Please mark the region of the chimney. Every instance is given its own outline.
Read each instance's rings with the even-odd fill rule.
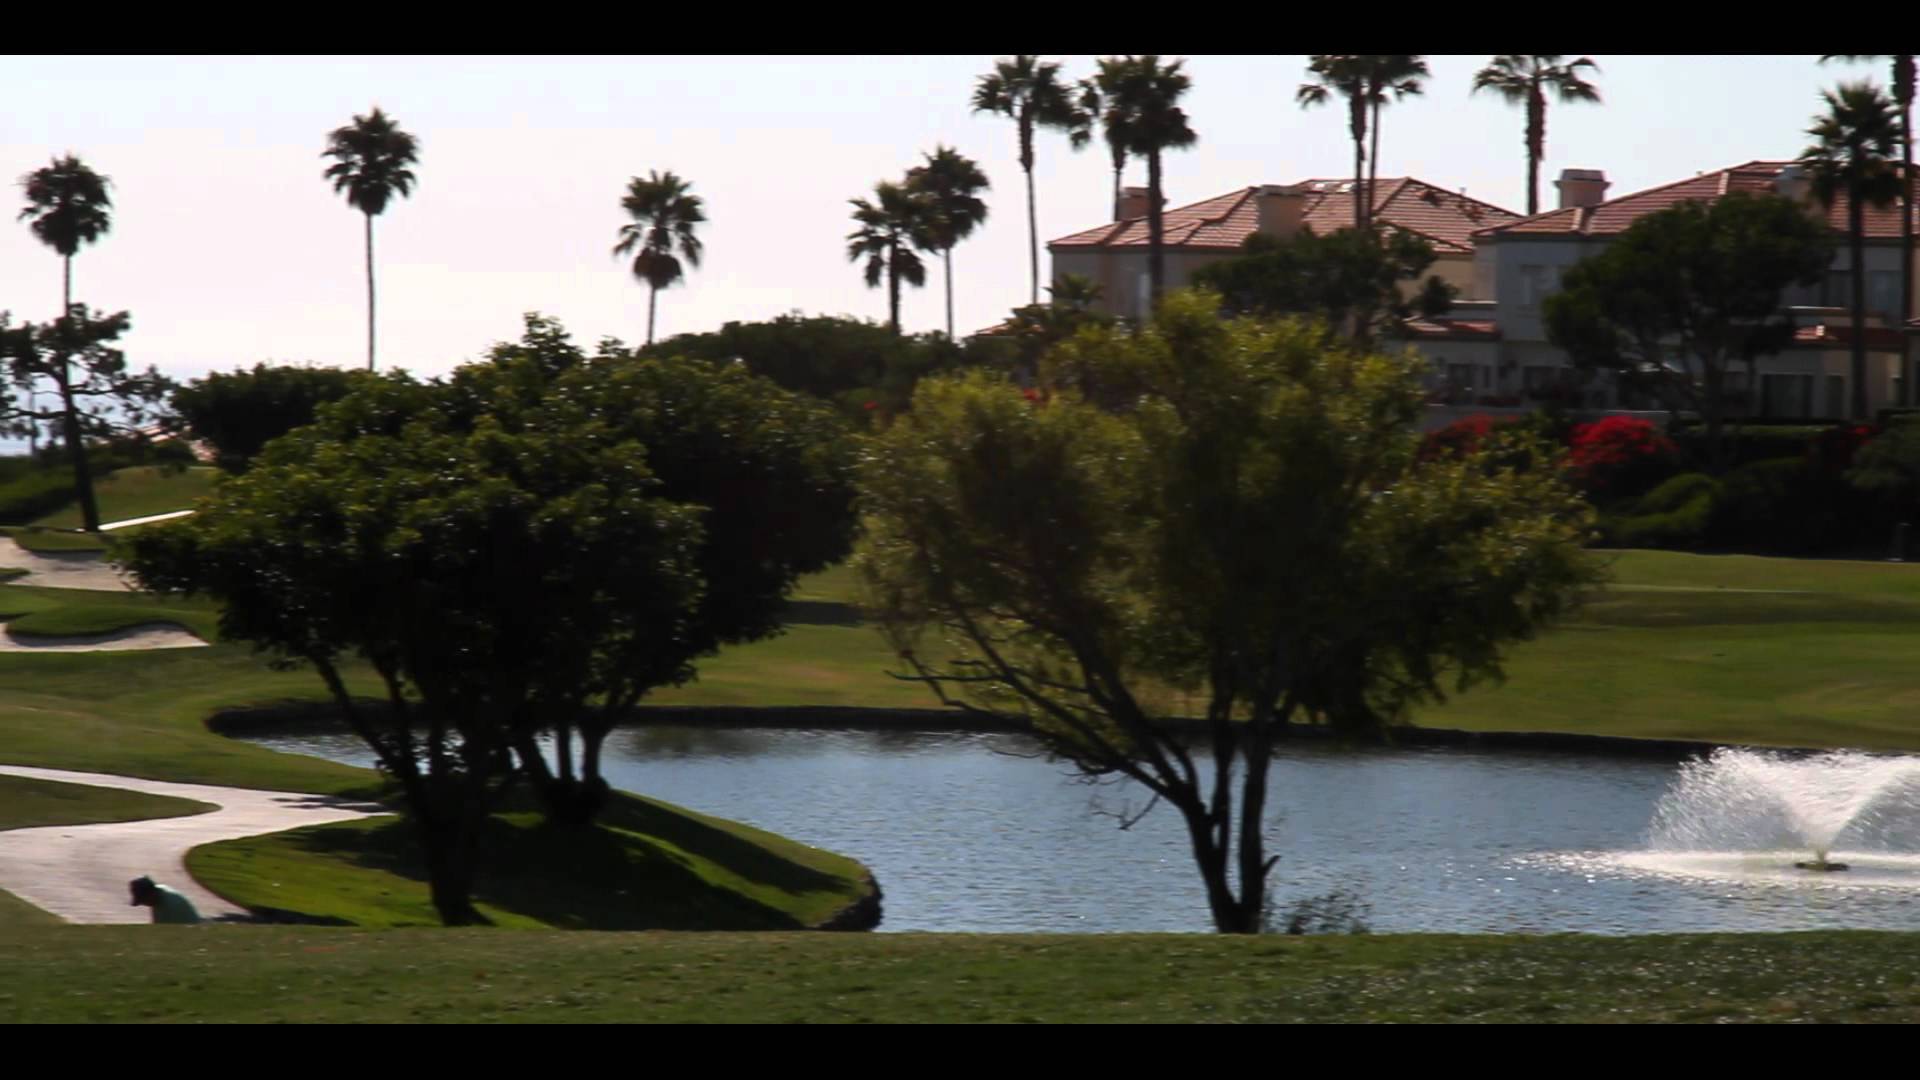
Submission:
[[[1124,187],[1115,209],[1115,221],[1122,221],[1144,217],[1148,213],[1149,199],[1149,189],[1144,187]]]
[[[1811,194],[1811,180],[1805,168],[1795,163],[1784,166],[1775,181],[1775,190],[1778,195],[1802,203],[1808,202]]]
[[[1574,207],[1586,208],[1598,205],[1604,201],[1606,191],[1610,184],[1602,170],[1586,169],[1564,169],[1555,184],[1560,194],[1559,209]]]
[[[1262,185],[1255,190],[1255,202],[1257,214],[1257,228],[1260,233],[1283,239],[1291,238],[1298,233],[1303,219],[1306,195],[1303,189],[1279,185]]]

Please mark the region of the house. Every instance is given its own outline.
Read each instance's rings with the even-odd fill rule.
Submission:
[[[1504,403],[1560,397],[1594,408],[1651,404],[1624,394],[1611,378],[1585,378],[1574,372],[1565,354],[1546,341],[1541,303],[1575,262],[1597,252],[1645,215],[1691,200],[1710,202],[1733,192],[1776,194],[1800,201],[1836,231],[1833,267],[1819,284],[1786,290],[1780,304],[1798,328],[1790,348],[1756,363],[1757,384],[1748,386],[1744,369],[1730,374],[1731,391],[1746,396],[1751,414],[1773,418],[1840,418],[1850,405],[1852,323],[1846,199],[1827,209],[1812,199],[1810,178],[1795,162],[1760,159],[1609,200],[1604,172],[1570,168],[1559,177],[1560,208],[1473,233],[1475,297],[1491,297],[1492,304],[1458,304],[1448,324],[1410,326],[1416,344],[1430,357],[1450,399]],[[1920,326],[1900,327],[1901,205],[1865,210],[1868,319],[1859,330],[1867,344],[1870,410],[1903,402],[1901,356]]]
[[[1167,288],[1184,287],[1198,268],[1240,255],[1246,239],[1257,232],[1287,238],[1308,226],[1322,236],[1353,225],[1356,198],[1352,179],[1316,179],[1294,184],[1251,186],[1163,212],[1163,247]],[[1412,178],[1379,179],[1373,197],[1375,220],[1421,235],[1434,247],[1438,259],[1429,271],[1455,286],[1462,298],[1482,298],[1475,291],[1474,238],[1477,231],[1522,220],[1518,214]],[[1084,275],[1102,286],[1102,310],[1133,319],[1146,311],[1149,291],[1148,261],[1147,188],[1124,188],[1113,222],[1049,242],[1054,279],[1070,273]]]

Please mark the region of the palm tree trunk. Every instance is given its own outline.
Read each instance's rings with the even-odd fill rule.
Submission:
[[[1028,199],[1030,244],[1031,303],[1038,303],[1037,213],[1034,180],[1031,165],[1025,169]]]
[[[367,330],[368,350],[368,368],[370,372],[375,370],[375,283],[374,278],[372,213],[365,213],[365,239],[368,310],[368,326]]]
[[[59,394],[64,432],[73,471],[75,488],[81,507],[85,531],[98,533],[100,524],[99,514],[76,404],[70,383],[70,358],[63,345],[54,358],[56,368],[54,375]],[[62,319],[71,319],[71,255],[63,257],[63,300]]]
[[[1380,103],[1376,101],[1370,104],[1371,115],[1370,148],[1368,166],[1367,205],[1366,209],[1367,221],[1371,222],[1375,212],[1374,200],[1377,189],[1377,176],[1379,156],[1380,122]]]
[[[1149,189],[1148,198],[1150,310],[1143,314],[1150,317],[1159,307],[1164,285],[1163,220],[1161,205],[1162,170],[1160,150],[1156,147],[1148,155]]]
[[[1365,154],[1366,126],[1364,101],[1357,97],[1350,101],[1350,133],[1354,143],[1354,178],[1355,228],[1363,231],[1367,223],[1366,207],[1362,195],[1365,171]]]
[[[1906,93],[1902,101],[1902,188],[1901,197],[1904,208],[1904,226],[1902,240],[1901,344],[1902,370],[1900,405],[1907,406],[1917,400],[1913,388],[1915,367],[1910,356],[1913,335],[1908,332],[1914,316],[1914,237],[1916,226],[1914,199],[1915,184],[1913,158],[1912,95],[1913,73],[1909,70],[1906,77]],[[1904,58],[1910,68],[1913,63],[1913,56]]]
[[[890,327],[896,335],[900,333],[899,303],[900,298],[898,268],[895,263],[897,256],[897,250],[890,253],[887,270],[889,295]]]
[[[1116,222],[1120,219],[1120,213],[1122,197],[1122,182],[1123,164],[1116,164],[1113,170],[1113,191],[1112,196],[1113,218]]]
[[[1527,214],[1531,216],[1539,212],[1539,167],[1544,154],[1544,122],[1545,102],[1537,87],[1529,97],[1526,138],[1528,161],[1528,195]]]
[[[647,342],[649,346],[653,344],[655,332],[655,316],[657,301],[658,287],[650,285],[650,290],[647,337]]]
[[[1851,353],[1852,397],[1852,419],[1863,419],[1867,416],[1865,324],[1866,307],[1864,273],[1864,207],[1856,184],[1849,192],[1849,233],[1852,315]]]
[[[946,310],[947,332],[949,341],[954,339],[954,330],[953,278],[950,246],[943,253],[946,294]]]

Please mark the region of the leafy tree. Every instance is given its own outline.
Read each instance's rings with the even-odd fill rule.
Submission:
[[[1528,216],[1539,212],[1539,168],[1545,153],[1546,113],[1549,93],[1556,95],[1563,104],[1601,102],[1599,91],[1582,77],[1582,69],[1599,72],[1598,64],[1585,56],[1563,64],[1564,54],[1501,54],[1476,73],[1470,94],[1485,89],[1498,93],[1508,104],[1525,106],[1526,112],[1525,146],[1527,154]]]
[[[1735,193],[1708,204],[1691,200],[1643,217],[1603,251],[1578,263],[1563,278],[1561,291],[1546,298],[1543,312],[1550,342],[1567,351],[1577,366],[1612,370],[1660,394],[1673,408],[1697,411],[1705,423],[1710,470],[1718,474],[1728,466],[1725,415],[1744,403],[1730,399],[1725,378],[1735,363],[1745,363],[1751,384],[1758,358],[1782,350],[1795,330],[1780,301],[1784,288],[1817,283],[1830,263],[1832,246],[1828,230],[1790,199]]]
[[[1851,348],[1852,418],[1859,419],[1868,415],[1865,325],[1864,213],[1866,205],[1886,206],[1899,197],[1903,181],[1890,167],[1898,130],[1892,102],[1871,83],[1846,84],[1823,95],[1828,108],[1806,132],[1816,140],[1799,158],[1812,172],[1814,194],[1830,209],[1844,192],[1847,198],[1853,332]]]
[[[0,416],[17,435],[42,423],[58,423],[73,467],[74,487],[86,531],[97,531],[101,525],[86,440],[134,430],[158,412],[173,384],[151,366],[143,373],[129,369],[123,351],[112,345],[131,327],[128,312],[94,318],[85,304],[72,304],[66,315],[48,324],[12,326],[6,313],[0,313],[0,369],[9,385],[25,391],[50,381],[53,403],[43,409],[30,394],[24,407],[8,399]]]
[[[229,472],[243,472],[269,441],[314,421],[320,406],[345,396],[355,384],[359,374],[340,369],[258,364],[250,371],[237,369],[230,373],[213,372],[174,391],[171,404],[181,426],[195,438],[214,449],[216,465]]]
[[[1199,141],[1178,101],[1192,87],[1181,60],[1164,63],[1157,54],[1127,55],[1113,66],[1105,121],[1109,132],[1123,135],[1128,151],[1147,160],[1148,176],[1149,275],[1151,304],[1157,306],[1164,290],[1164,191],[1162,162],[1164,151],[1191,148]]]
[[[988,208],[979,195],[990,187],[988,179],[975,162],[949,147],[939,146],[934,153],[925,155],[925,163],[908,171],[906,186],[926,199],[928,225],[924,231],[927,245],[942,256],[945,270],[947,337],[954,337],[952,249],[961,240],[971,235],[988,217]]]
[[[1032,397],[982,371],[923,382],[910,412],[874,438],[861,473],[866,527],[857,560],[872,606],[906,667],[950,705],[1014,722],[1091,776],[1126,776],[1181,813],[1217,930],[1256,932],[1273,858],[1264,846],[1269,761],[1293,722],[1318,717],[1351,732],[1376,732],[1415,702],[1499,673],[1503,648],[1570,606],[1599,571],[1582,547],[1590,512],[1548,469],[1492,468],[1484,457],[1419,461],[1422,362],[1350,351],[1300,323],[1218,319],[1216,297],[1175,292],[1141,333],[1086,330],[1051,357],[1046,393]],[[1082,370],[1132,390],[1121,409],[1099,409],[1056,376]],[[1199,714],[1198,739],[1180,717]]]
[[[1376,229],[1373,237],[1345,228],[1323,238],[1308,228],[1286,239],[1256,233],[1248,238],[1239,257],[1208,265],[1195,273],[1194,283],[1219,292],[1226,312],[1239,314],[1315,316],[1363,343],[1378,335],[1393,336],[1414,314],[1440,315],[1449,307],[1454,289],[1435,275],[1410,296],[1403,294],[1403,285],[1418,282],[1438,257],[1426,239],[1401,229]]]
[[[691,265],[698,268],[704,247],[696,234],[696,227],[706,221],[701,198],[690,193],[690,184],[670,171],[664,174],[653,171],[647,179],[631,178],[621,206],[634,219],[620,228],[621,239],[612,251],[616,255],[635,254],[631,269],[636,279],[646,283],[650,289],[647,344],[653,343],[658,292],[683,279],[684,271],[676,250]]]
[[[1822,63],[1832,59],[1869,60],[1885,56],[1892,61],[1892,80],[1893,96],[1901,115],[1901,176],[1906,178],[1908,197],[1903,199],[1901,325],[1905,326],[1914,319],[1913,297],[1915,289],[1914,256],[1914,236],[1920,225],[1915,209],[1913,152],[1914,134],[1912,108],[1916,94],[1916,54],[1827,54],[1822,56]],[[1901,405],[1911,403],[1914,372],[1903,365]]]
[[[354,115],[353,123],[333,130],[322,156],[337,159],[323,173],[333,181],[335,193],[345,192],[349,205],[361,211],[365,219],[365,240],[368,299],[368,370],[375,369],[375,294],[373,248],[373,218],[383,213],[394,196],[409,197],[417,177],[410,167],[418,163],[419,142],[377,107],[367,116]]]
[[[1078,121],[1070,87],[1060,78],[1060,64],[1040,61],[1036,55],[1018,54],[1011,60],[997,60],[994,71],[977,79],[971,101],[973,112],[986,112],[1008,117],[1016,122],[1019,144],[1019,159],[1027,181],[1032,302],[1039,302],[1038,268],[1037,215],[1033,175],[1035,134],[1039,128],[1053,128],[1071,132]]]
[[[63,259],[63,287],[62,316],[68,314],[72,306],[72,259],[82,246],[94,243],[111,231],[110,179],[95,172],[74,155],[70,154],[22,177],[20,182],[29,203],[17,218],[30,221],[30,229],[41,242],[56,251]],[[28,387],[28,410],[37,410],[37,393]],[[30,424],[27,431],[30,441],[38,441],[38,424]]]
[[[847,236],[849,261],[858,262],[865,258],[865,279],[869,288],[877,287],[885,279],[889,300],[889,325],[897,334],[900,328],[899,309],[901,281],[918,288],[925,285],[925,266],[913,249],[930,247],[928,206],[926,198],[906,185],[883,181],[875,185],[875,201],[858,198],[849,201],[855,208],[852,216],[860,228]]]

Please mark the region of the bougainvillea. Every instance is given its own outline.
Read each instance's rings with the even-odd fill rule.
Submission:
[[[1670,469],[1677,458],[1677,448],[1646,419],[1623,416],[1608,416],[1598,421],[1577,425],[1571,432],[1569,458],[1573,479],[1588,492],[1596,494],[1630,493],[1625,490],[1653,480],[1652,474]]]
[[[1424,461],[1463,456],[1480,448],[1498,431],[1512,427],[1517,421],[1498,418],[1485,414],[1475,414],[1428,433],[1423,437],[1419,457]]]

